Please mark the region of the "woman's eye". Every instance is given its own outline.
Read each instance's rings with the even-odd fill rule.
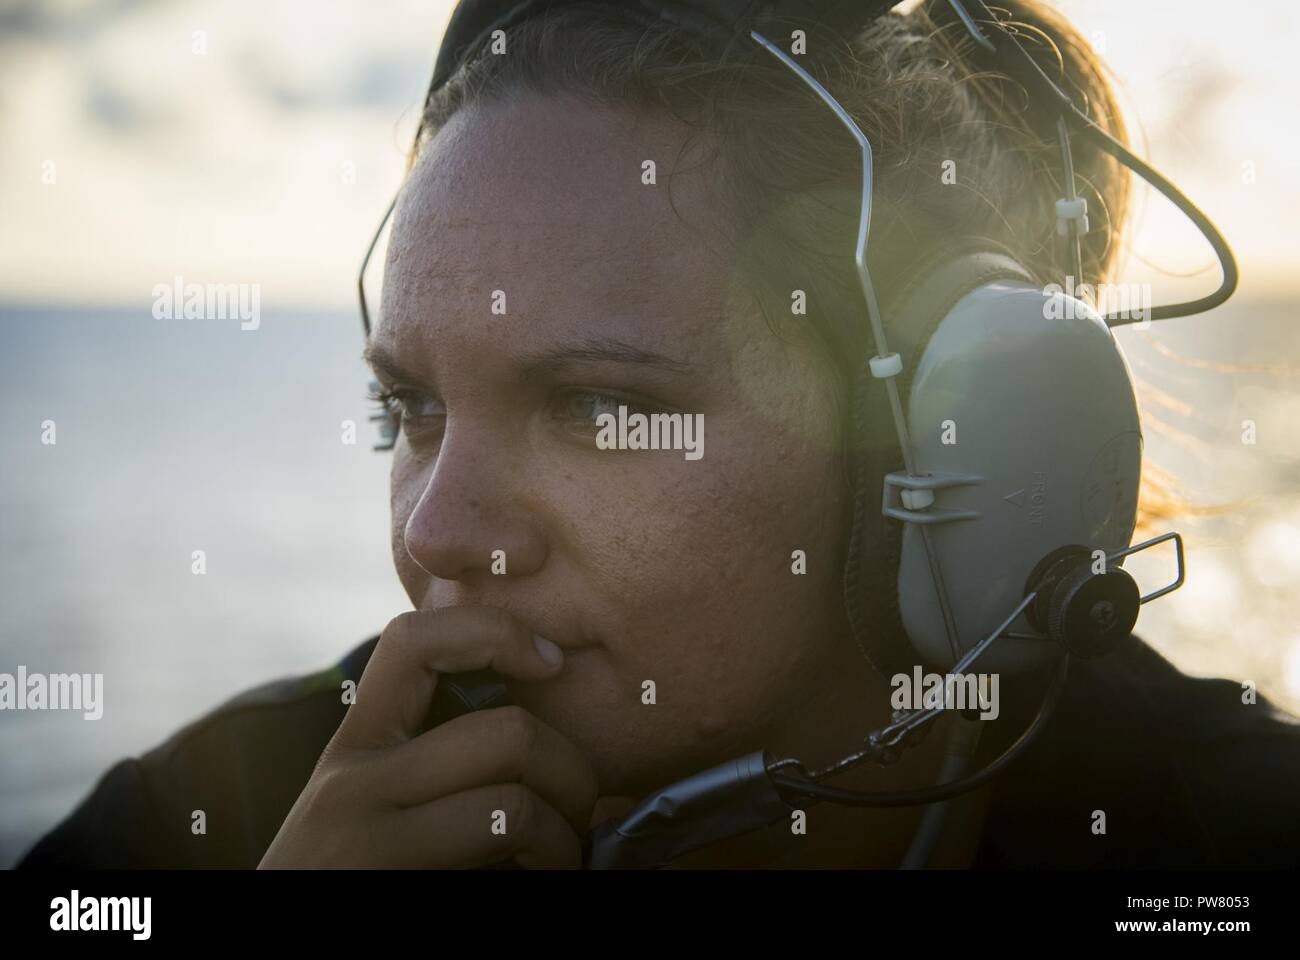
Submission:
[[[616,393],[609,393],[598,390],[577,389],[565,392],[555,398],[553,414],[567,429],[588,435],[595,435],[602,427],[603,421],[599,418],[606,416],[617,421],[620,415],[620,408],[626,408],[626,414],[640,413],[646,415],[663,412],[665,408],[660,404]]]
[[[581,424],[588,423],[593,427],[598,426],[597,418],[604,413],[617,418],[619,405],[632,406],[628,400],[607,394],[591,391],[582,391],[570,394],[561,399],[561,409],[565,419]]]
[[[424,393],[406,388],[394,388],[382,392],[374,398],[403,421],[419,420],[434,417],[441,417],[445,415],[445,409],[441,401]]]

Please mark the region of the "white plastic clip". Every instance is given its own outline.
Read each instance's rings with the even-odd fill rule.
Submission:
[[[887,355],[874,357],[869,360],[870,369],[873,377],[877,379],[884,379],[896,376],[903,370],[902,359],[898,353],[892,353]]]
[[[915,511],[924,510],[933,504],[935,500],[933,491],[928,489],[917,489],[913,490],[903,489],[900,493],[901,501],[906,509]]]
[[[1078,226],[1078,235],[1082,236],[1089,231],[1089,225],[1087,213],[1087,200],[1082,197],[1076,197],[1072,199],[1056,199],[1055,206],[1057,221],[1057,234],[1062,237],[1069,237],[1069,224],[1074,221]]]

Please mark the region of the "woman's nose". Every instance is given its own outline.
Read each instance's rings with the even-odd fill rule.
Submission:
[[[546,560],[547,546],[542,519],[526,503],[524,471],[491,455],[491,447],[481,441],[473,444],[467,436],[453,442],[450,434],[443,444],[433,468],[404,529],[405,548],[414,562],[432,576],[446,580],[460,580],[476,574],[521,577],[539,570]]]

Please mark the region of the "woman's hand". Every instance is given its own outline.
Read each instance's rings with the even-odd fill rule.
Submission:
[[[262,860],[260,868],[385,867],[474,867],[510,859],[525,867],[580,867],[581,838],[590,824],[597,793],[595,770],[576,746],[522,708],[509,706],[465,714],[420,734],[440,674],[487,668],[523,681],[541,681],[555,674],[563,664],[559,648],[537,637],[505,611],[495,608],[462,607],[404,613],[387,624],[358,685],[356,698]]]

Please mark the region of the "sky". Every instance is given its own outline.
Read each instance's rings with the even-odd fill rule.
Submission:
[[[0,14],[0,298],[30,302],[128,306],[149,301],[151,288],[177,274],[196,282],[261,283],[264,305],[336,309],[352,305],[355,270],[370,234],[401,178],[404,155],[451,4],[445,0],[260,0],[256,3],[206,0],[9,0]],[[1288,296],[1300,282],[1290,224],[1280,211],[1300,209],[1300,135],[1295,124],[1300,88],[1290,75],[1297,13],[1286,0],[1253,0],[1250,17],[1218,17],[1209,3],[1165,1],[1065,0],[1058,4],[1118,73],[1142,150],[1221,225],[1243,264],[1243,295]],[[1194,231],[1159,197],[1143,189],[1126,280],[1155,283],[1156,299],[1211,289],[1216,279],[1213,257]]]

